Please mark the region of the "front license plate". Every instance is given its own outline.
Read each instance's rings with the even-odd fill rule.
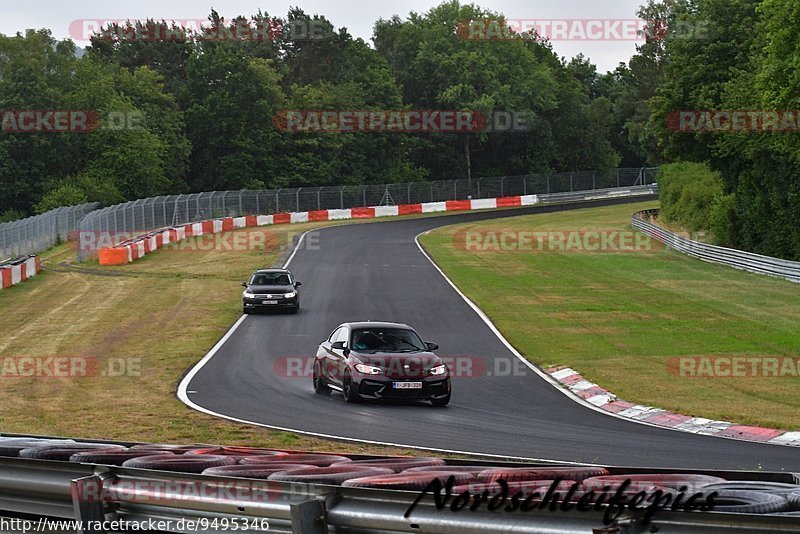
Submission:
[[[262,304],[267,305],[272,305],[277,304],[277,301],[275,300],[266,300],[262,301]]]
[[[394,382],[392,386],[396,389],[422,389],[422,382]]]

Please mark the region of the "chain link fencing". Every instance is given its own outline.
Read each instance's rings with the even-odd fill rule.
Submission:
[[[0,261],[19,256],[36,254],[50,248],[59,243],[76,238],[75,234],[78,221],[98,207],[99,203],[87,203],[74,206],[56,208],[42,214],[15,221],[0,223]]]
[[[96,255],[98,249],[155,229],[180,225],[214,218],[334,209],[433,202],[536,194],[559,193],[651,184],[655,182],[657,168],[621,168],[605,172],[594,171],[419,182],[377,185],[309,187],[271,190],[218,191],[147,198],[107,207],[91,212],[80,221],[77,228],[79,239],[78,258],[81,262]]]

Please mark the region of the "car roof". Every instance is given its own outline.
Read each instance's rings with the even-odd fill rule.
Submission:
[[[291,272],[287,269],[279,268],[268,268],[264,269],[260,269],[254,272],[254,274],[276,273],[289,273]]]
[[[400,328],[414,330],[413,328],[405,324],[401,323],[390,322],[372,321],[360,321],[356,322],[351,322],[343,323],[339,326],[347,326],[352,329],[367,328]]]

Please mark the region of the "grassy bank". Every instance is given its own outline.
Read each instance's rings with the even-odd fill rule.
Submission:
[[[213,250],[197,251],[207,243],[193,247],[189,241],[177,250],[163,249],[124,267],[104,268],[95,263],[79,264],[93,273],[70,271],[76,254],[68,244],[43,254],[43,264],[49,267],[41,275],[0,293],[0,359],[60,356],[98,363],[89,377],[15,377],[13,362],[0,377],[0,431],[125,440],[235,444],[289,448],[396,454],[403,451],[381,447],[337,443],[232,423],[190,410],[174,396],[180,377],[205,354],[241,314],[241,287],[237,284],[257,268],[275,264],[295,235],[322,223],[241,229],[234,234],[251,234],[243,243],[260,242],[251,233],[263,232],[264,249],[227,251],[224,244]]]
[[[567,236],[573,231],[631,232],[630,217],[635,210],[657,207],[657,202],[526,216],[441,228],[421,238],[422,244],[457,285],[482,308],[517,349],[540,366],[567,365],[626,400],[648,404],[690,415],[789,429],[800,429],[800,398],[797,394],[800,380],[797,376],[767,377],[686,378],[668,370],[675,357],[728,355],[800,357],[800,285],[698,261],[651,244],[627,252],[589,251],[557,245],[537,250],[536,240],[522,252],[511,247],[496,246],[490,236],[519,236],[518,232],[541,232]]]

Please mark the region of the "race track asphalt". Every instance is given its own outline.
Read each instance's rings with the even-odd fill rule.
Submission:
[[[313,394],[310,376],[287,376],[286,363],[313,357],[319,343],[341,322],[364,320],[404,322],[416,328],[425,340],[440,344],[439,356],[478,358],[489,372],[506,370],[514,356],[475,311],[459,296],[417,246],[414,237],[428,229],[463,222],[643,200],[639,198],[553,206],[538,206],[508,210],[337,226],[310,231],[288,266],[302,284],[302,308],[298,314],[247,315],[214,354],[188,373],[183,385],[190,406],[225,417],[273,427],[337,437],[426,448],[539,459],[645,467],[785,471],[800,472],[800,449],[698,435],[635,423],[598,412],[571,399],[532,371],[454,378],[452,403],[444,409],[428,405],[346,404],[338,392],[326,397]]]

